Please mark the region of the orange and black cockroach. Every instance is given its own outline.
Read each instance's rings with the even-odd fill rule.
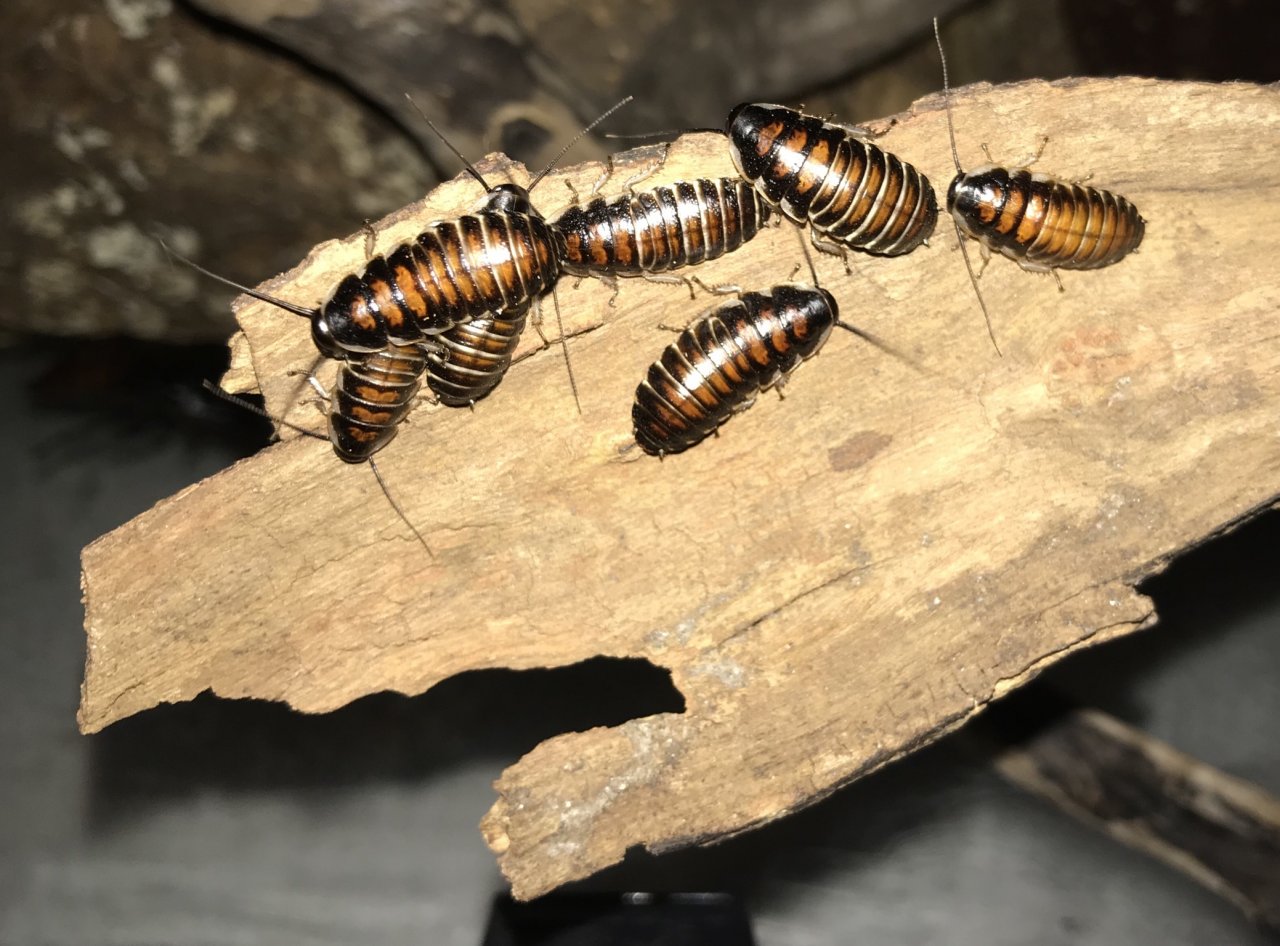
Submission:
[[[1132,202],[1114,192],[1031,172],[1028,167],[1009,168],[988,164],[964,172],[959,159],[951,107],[949,79],[937,18],[933,22],[942,68],[951,150],[957,173],[947,191],[947,208],[955,224],[964,259],[991,332],[990,318],[965,247],[964,235],[975,239],[988,251],[996,251],[1016,261],[1025,270],[1056,275],[1057,269],[1096,269],[1114,264],[1138,247],[1145,232],[1145,222]]]
[[[819,285],[817,270],[801,235],[800,243],[812,277],[812,285],[788,283],[775,286],[766,293],[738,292],[738,298],[716,307],[688,325],[651,366],[636,391],[632,414],[635,441],[646,453],[660,457],[688,449],[712,434],[733,415],[750,407],[760,392],[771,387],[780,393],[786,381],[802,362],[817,354],[836,326],[919,369],[911,358],[871,333],[841,319],[835,296]]]
[[[336,382],[332,395],[319,391],[328,403],[328,428],[329,438],[339,458],[350,463],[364,462],[386,446],[397,434],[399,425],[411,410],[428,367],[428,353],[419,345],[394,346],[358,359],[348,359],[340,363]]]
[[[754,237],[769,218],[770,210],[757,191],[744,181],[728,178],[679,181],[607,200],[598,196],[584,206],[573,205],[552,222],[562,271],[579,276],[595,275],[605,277],[659,274],[718,258],[735,250]]]
[[[781,384],[803,361],[817,352],[840,319],[835,298],[824,289],[792,284],[774,286],[767,293],[745,292],[736,299],[723,303],[690,324],[650,367],[636,391],[632,412],[635,441],[646,453],[660,457],[684,451],[705,439],[736,413],[750,407],[761,390]]]
[[[439,335],[474,318],[518,307],[552,289],[560,271],[550,226],[531,204],[528,189],[508,183],[490,187],[470,165],[467,170],[486,188],[486,198],[475,213],[430,223],[416,238],[368,261],[362,271],[345,276],[321,305],[311,309],[227,280],[184,259],[200,271],[262,301],[310,320],[312,340],[322,356],[340,360],[357,359],[392,346],[423,345],[433,347]]]
[[[852,248],[879,255],[896,256],[911,252],[927,240],[937,223],[937,201],[931,182],[917,168],[871,143],[868,134],[859,129],[836,125],[777,104],[744,103],[731,110],[726,125],[732,157],[741,175],[769,202],[798,224],[809,224],[814,245],[823,250]]]
[[[395,346],[357,358],[349,358],[339,362],[336,382],[332,393],[328,392],[312,374],[308,379],[326,405],[327,435],[275,417],[206,381],[205,388],[214,394],[281,425],[316,439],[328,439],[337,457],[349,464],[367,463],[390,505],[430,555],[434,554],[422,534],[393,497],[373,457],[389,444],[412,407],[427,367],[427,352],[419,345]]]
[[[393,345],[432,344],[439,335],[474,318],[505,313],[551,290],[561,273],[550,225],[533,206],[530,193],[577,141],[628,101],[627,97],[590,123],[527,188],[509,182],[493,186],[428,122],[486,193],[476,211],[458,218],[431,222],[417,237],[369,260],[361,271],[342,278],[325,301],[313,309],[231,283],[253,297],[310,320],[313,340],[320,354],[334,359],[357,358]]]
[[[442,350],[427,356],[426,378],[428,386],[437,399],[447,406],[469,406],[487,395],[501,380],[510,364],[526,323],[530,302],[497,315],[490,314],[459,325],[438,337]]]
[[[421,343],[485,313],[500,314],[550,290],[559,274],[550,227],[532,205],[527,190],[511,183],[489,189],[484,205],[472,214],[429,224],[414,240],[370,261],[361,273],[345,276],[312,320],[313,336],[320,351],[334,358],[383,350],[388,346]]]
[[[415,239],[369,261],[361,273],[345,276],[321,307],[308,308],[230,280],[204,268],[167,247],[168,252],[197,271],[261,301],[310,320],[312,340],[321,356],[339,360],[359,359],[395,346],[419,345],[440,352],[439,336],[470,319],[519,307],[552,288],[560,272],[549,224],[531,206],[527,189],[510,183],[488,188],[481,210],[456,219],[432,223]]]

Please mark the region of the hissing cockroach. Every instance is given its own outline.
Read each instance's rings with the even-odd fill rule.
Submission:
[[[289,427],[309,437],[329,440],[337,457],[350,464],[367,463],[389,504],[414,535],[429,555],[434,555],[426,540],[393,497],[373,457],[396,436],[401,422],[410,411],[426,370],[426,353],[419,345],[391,346],[388,350],[340,361],[334,391],[328,392],[313,375],[308,378],[326,404],[328,436],[278,418],[206,381],[204,387],[214,394],[280,425]]]
[[[1142,240],[1145,222],[1130,200],[1109,191],[1060,180],[1022,168],[1012,169],[987,165],[957,174],[946,197],[949,211],[963,233],[1010,258],[1028,271],[1049,272],[1055,269],[1095,269],[1113,264],[1135,249]]]
[[[500,316],[490,315],[459,325],[437,338],[443,350],[428,357],[426,374],[428,386],[440,402],[448,406],[471,406],[495,388],[508,368],[526,323],[530,305],[526,303],[509,310]]]
[[[545,219],[533,208],[527,189],[510,183],[491,188],[476,175],[488,192],[483,206],[475,213],[432,223],[413,240],[371,260],[361,273],[346,276],[312,317],[312,337],[321,352],[336,359],[385,349],[389,345],[404,345],[430,341],[443,332],[490,312],[498,316],[550,290],[560,273],[552,233]]]
[[[596,197],[585,206],[572,206],[551,224],[556,239],[561,269],[574,275],[629,276],[660,273],[718,258],[753,238],[769,218],[769,207],[749,184],[738,179],[680,181],[608,200]]]
[[[490,314],[498,317],[551,290],[560,273],[552,231],[541,213],[534,208],[529,194],[580,138],[628,101],[627,97],[587,126],[527,188],[509,183],[493,186],[427,121],[487,194],[476,211],[456,219],[431,222],[416,238],[368,261],[361,272],[346,275],[318,308],[307,308],[257,291],[237,286],[252,296],[310,320],[313,341],[322,355],[337,359],[358,358],[394,345],[433,344],[435,337],[462,323]]]
[[[951,150],[957,172],[948,189],[947,208],[955,223],[962,252],[990,330],[990,320],[963,242],[966,235],[976,240],[987,250],[994,250],[1016,261],[1026,271],[1055,273],[1057,269],[1097,269],[1117,262],[1141,244],[1146,224],[1131,201],[1113,192],[1032,172],[1026,167],[1009,168],[986,164],[965,173],[959,159],[951,107],[949,79],[937,18],[933,27],[941,61]]]
[[[361,272],[344,277],[323,304],[312,310],[226,279],[169,250],[178,259],[202,273],[252,297],[310,320],[312,338],[322,357],[359,360],[392,347],[416,345],[435,350],[439,335],[485,313],[501,315],[552,289],[560,271],[550,226],[532,206],[528,189],[509,183],[490,188],[472,167],[467,168],[488,191],[478,212],[432,223],[413,240],[369,261]]]
[[[371,353],[360,359],[348,359],[340,364],[336,384],[329,401],[328,420],[329,437],[338,457],[349,463],[365,462],[388,444],[396,435],[399,424],[410,411],[428,365],[426,352],[418,345],[394,345],[384,351]]]
[[[824,289],[787,284],[773,287],[767,294],[746,291],[737,299],[720,305],[691,324],[664,351],[637,388],[632,413],[636,443],[650,456],[677,453],[699,443],[737,412],[748,408],[762,389],[781,384],[805,360],[817,352],[839,320],[835,298]]]
[[[772,204],[798,223],[811,225],[814,245],[824,249],[824,242],[890,257],[908,253],[927,241],[937,221],[937,200],[928,178],[914,167],[862,138],[858,132],[778,105],[744,103],[731,110],[726,126],[732,157],[740,173]]]

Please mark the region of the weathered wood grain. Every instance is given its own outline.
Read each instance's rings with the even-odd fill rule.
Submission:
[[[954,100],[963,161],[980,164],[979,142],[1012,160],[1051,134],[1041,169],[1122,191],[1149,221],[1142,251],[1106,271],[1064,274],[1066,292],[997,258],[982,281],[1005,357],[994,354],[946,223],[927,248],[900,259],[817,260],[846,317],[908,353],[912,366],[841,333],[788,386],[785,402],[770,395],[697,450],[660,462],[628,448],[630,398],[644,368],[671,338],[656,323],[682,322],[715,301],[669,286],[627,281],[616,300],[596,281],[559,291],[584,406],[576,415],[558,349],[540,350],[534,332],[505,383],[473,412],[423,407],[379,461],[385,478],[437,553],[429,560],[381,496],[368,470],[339,464],[325,443],[296,436],[164,502],[84,551],[88,659],[80,719],[85,730],[203,691],[282,700],[305,712],[324,712],[374,690],[416,693],[467,668],[559,666],[600,654],[643,657],[670,669],[687,710],[548,740],[505,772],[483,829],[518,897],[534,895],[619,860],[631,845],[660,849],[723,837],[782,816],[938,736],[1066,653],[1151,624],[1151,604],[1133,588],[1175,554],[1271,503],[1280,491],[1280,292],[1274,263],[1280,244],[1280,175],[1271,152],[1280,118],[1280,89],[1124,80],[966,88]],[[270,410],[318,427],[299,376],[313,358],[304,320],[246,302],[230,386],[262,388]],[[705,281],[760,287],[787,279],[802,259],[794,228],[782,226],[699,272]],[[885,125],[881,144],[921,166],[943,191],[952,172],[940,97]],[[324,245],[266,289],[308,305],[364,259],[364,235]],[[456,180],[378,225],[383,249],[476,201],[475,184]],[[653,181],[732,172],[722,139],[705,134],[681,139]],[[567,202],[566,177],[587,188],[600,169],[582,165],[546,181],[535,195],[549,216]]]

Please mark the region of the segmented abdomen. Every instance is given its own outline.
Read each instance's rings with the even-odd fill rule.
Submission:
[[[609,200],[597,197],[584,207],[570,207],[553,224],[563,270],[574,274],[635,275],[665,271],[718,258],[754,237],[769,216],[769,208],[748,183],[728,178],[681,181]]]
[[[364,461],[387,445],[396,435],[399,424],[409,412],[427,366],[426,354],[417,346],[393,346],[384,351],[372,353],[361,358],[341,362],[329,412],[329,435],[335,451],[342,460],[353,463]]]
[[[766,294],[747,292],[739,299],[719,306],[690,325],[648,370],[645,380],[638,386],[632,413],[636,443],[647,453],[660,456],[683,451],[703,440],[736,412],[749,406],[759,391],[776,383],[819,349],[839,318],[835,299],[826,290],[780,284]]]
[[[782,106],[749,103],[738,106],[730,114],[727,125],[733,159],[741,174],[769,201],[798,223],[809,223],[817,232],[838,243],[880,255],[904,255],[919,246],[932,234],[937,218],[937,202],[931,182],[919,170],[892,154],[853,136],[848,130]]]
[[[1109,191],[1065,182],[1021,169],[1014,170],[987,166],[956,176],[948,191],[948,208],[963,232],[1031,269],[1092,269],[1114,264],[1138,246],[1144,236],[1145,222],[1131,202]]]
[[[486,211],[432,224],[414,240],[368,262],[363,272],[345,277],[322,307],[313,331],[320,351],[349,356],[417,342],[490,312],[500,315],[550,289],[559,273],[551,228],[538,214]]]
[[[446,349],[444,357],[429,356],[427,374],[428,386],[441,402],[449,406],[463,406],[471,404],[487,395],[501,380],[510,364],[511,359],[527,321],[530,303],[526,302],[499,316],[489,315],[460,324],[438,336],[436,340]]]

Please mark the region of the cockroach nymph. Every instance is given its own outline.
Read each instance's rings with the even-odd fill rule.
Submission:
[[[550,291],[561,274],[551,227],[533,205],[530,194],[569,149],[589,131],[630,100],[629,96],[608,110],[578,134],[526,188],[509,182],[492,187],[424,115],[424,120],[464,164],[466,170],[486,192],[478,211],[456,219],[431,222],[416,238],[368,261],[361,273],[345,276],[319,308],[308,309],[257,295],[311,321],[313,342],[326,357],[343,358],[383,350],[389,345],[428,343],[456,326],[487,315],[498,317]]]
[[[448,406],[472,406],[496,387],[509,366],[527,320],[530,304],[526,303],[498,315],[490,314],[459,325],[438,337],[443,351],[427,356],[427,382],[430,389],[440,402]]]
[[[812,227],[811,238],[819,249],[853,248],[880,255],[895,256],[911,252],[927,240],[937,223],[937,203],[933,187],[926,176],[910,164],[872,144],[861,130],[836,125],[779,105],[744,103],[731,110],[726,125],[733,160],[742,176],[753,185],[769,203],[780,208],[792,221]]]
[[[321,353],[337,359],[382,350],[389,346],[420,343],[487,313],[499,315],[549,291],[559,275],[552,234],[547,222],[533,209],[527,190],[512,183],[490,188],[484,205],[475,213],[429,224],[415,239],[369,261],[361,273],[346,276],[312,317],[312,338]]]
[[[635,441],[647,454],[661,456],[677,453],[698,444],[736,413],[749,407],[761,390],[779,384],[805,360],[818,351],[838,321],[838,306],[833,296],[824,289],[788,284],[773,287],[767,293],[745,292],[739,298],[720,305],[690,324],[648,369],[646,377],[637,388],[632,413]]]
[[[735,250],[754,237],[769,218],[769,207],[749,184],[738,179],[722,178],[675,182],[608,200],[598,197],[583,206],[571,206],[552,223],[562,270],[573,275],[628,276],[661,273],[718,258]]]
[[[551,228],[532,204],[530,193],[579,139],[628,101],[627,97],[590,124],[526,188],[510,182],[491,186],[427,119],[427,123],[463,163],[466,171],[486,190],[477,211],[455,219],[430,222],[417,237],[367,261],[362,271],[344,276],[323,303],[312,309],[227,281],[200,267],[195,268],[260,300],[310,320],[313,341],[322,356],[338,359],[362,356],[394,345],[431,344],[437,335],[487,313],[499,315],[551,290],[560,272]]]
[[[942,66],[950,145],[957,173],[948,188],[947,207],[955,223],[964,258],[995,344],[990,318],[964,245],[964,235],[977,240],[987,251],[997,251],[1029,271],[1056,274],[1056,269],[1096,269],[1116,263],[1136,248],[1144,238],[1145,222],[1131,201],[1113,192],[1032,172],[1026,167],[1010,168],[987,164],[965,172],[960,163],[953,121],[948,71],[936,17],[934,30]]]
[[[395,437],[400,424],[412,407],[427,368],[427,355],[419,345],[397,346],[359,358],[340,362],[335,388],[328,400],[328,425],[329,437],[339,458],[350,463],[363,462],[385,447]]]

